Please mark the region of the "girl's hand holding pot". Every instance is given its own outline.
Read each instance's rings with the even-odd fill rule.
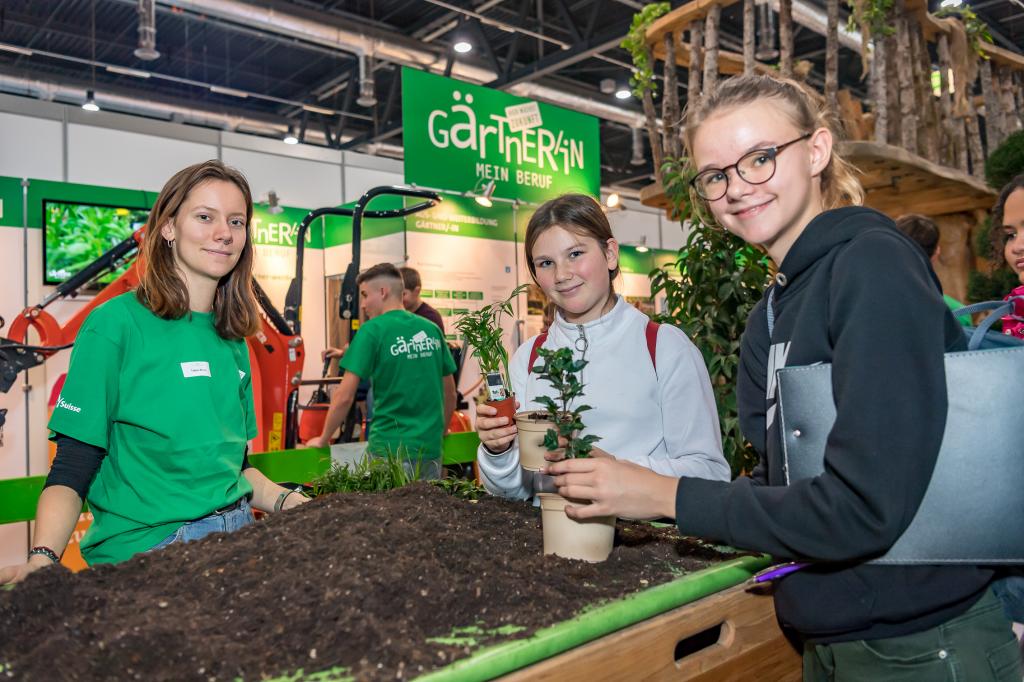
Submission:
[[[485,404],[481,404],[477,406],[476,423],[476,429],[481,442],[488,451],[498,454],[507,450],[517,434],[515,422],[507,417],[496,417],[497,409]],[[516,407],[517,411],[519,407],[518,401]]]

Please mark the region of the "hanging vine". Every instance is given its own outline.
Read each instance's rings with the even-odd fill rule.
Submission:
[[[895,27],[891,20],[895,0],[846,0],[851,10],[846,26],[849,31],[859,30],[861,35],[861,42],[862,78],[868,75],[870,68],[869,61],[871,37],[883,38],[895,34]]]
[[[639,98],[643,97],[644,92],[654,92],[657,88],[654,76],[654,64],[650,49],[645,40],[646,31],[655,20],[668,13],[671,5],[667,2],[646,4],[633,18],[630,30],[620,46],[629,52],[632,58],[634,69],[630,82],[634,95]]]
[[[982,48],[982,43],[992,44],[993,40],[987,24],[968,6],[964,5],[958,7],[946,7],[941,9],[936,13],[936,17],[956,17],[963,23],[967,36],[969,46],[978,56],[984,59],[989,59]]]

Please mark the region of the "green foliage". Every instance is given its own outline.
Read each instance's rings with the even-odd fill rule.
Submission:
[[[417,462],[411,476],[403,466],[401,457],[390,454],[383,457],[376,457],[368,454],[353,465],[334,462],[329,470],[310,483],[312,496],[341,492],[382,492],[404,486],[419,478],[419,467]]]
[[[955,17],[960,19],[964,25],[970,47],[983,59],[989,59],[982,49],[981,42],[992,44],[993,39],[986,23],[978,17],[976,13],[967,4],[956,7],[945,7],[936,12],[937,17]]]
[[[979,302],[1003,299],[1010,291],[1019,285],[1019,278],[1011,269],[1003,267],[997,269],[990,273],[975,271],[969,273],[967,293],[969,302]]]
[[[692,228],[673,268],[658,268],[651,272],[651,295],[664,292],[667,298],[667,314],[656,317],[656,321],[671,324],[684,330],[701,352],[708,369],[716,399],[723,436],[723,450],[735,476],[743,470],[750,471],[757,462],[757,454],[740,433],[735,389],[739,359],[740,339],[750,312],[771,280],[770,261],[766,255],[723,229],[711,224],[695,211],[687,192],[693,173],[684,160],[668,159],[664,166],[666,194],[674,207],[673,216],[682,222],[690,221]]]
[[[46,252],[46,279],[51,282],[64,281],[79,271],[132,234],[135,228],[145,222],[149,212],[140,210],[53,202],[46,204],[45,226]],[[126,265],[99,280],[104,283],[112,281],[126,269]]]
[[[1017,131],[1008,136],[1001,145],[991,153],[985,163],[985,173],[988,184],[997,191],[1007,184],[1015,177],[1024,171],[1024,131]]]
[[[537,397],[536,401],[544,405],[547,413],[556,428],[547,430],[543,444],[550,452],[559,449],[559,437],[565,438],[567,442],[565,453],[566,458],[586,458],[594,445],[601,438],[594,435],[579,436],[584,426],[580,415],[585,411],[590,410],[591,406],[581,405],[570,411],[569,405],[574,399],[583,396],[584,386],[579,379],[579,374],[588,363],[586,359],[574,360],[571,348],[561,348],[554,350],[541,348],[537,351],[544,364],[535,366],[534,370],[540,378],[549,382],[556,392],[556,399],[546,396]]]
[[[889,36],[895,34],[895,27],[892,22],[892,16],[895,4],[894,0],[847,0],[851,10],[846,27],[851,31],[858,29],[865,31],[872,36]]]
[[[633,17],[631,27],[625,39],[621,42],[620,46],[631,54],[634,67],[634,71],[630,81],[635,97],[642,98],[645,91],[655,91],[656,87],[651,56],[645,41],[645,33],[651,24],[670,10],[670,3],[665,2],[647,4]]]
[[[440,488],[450,495],[464,500],[476,501],[488,494],[484,487],[479,485],[474,481],[469,479],[453,477],[450,476],[442,479],[430,481],[431,484]]]
[[[481,372],[485,374],[489,372],[500,372],[506,386],[509,386],[508,354],[502,339],[503,331],[500,325],[501,316],[513,316],[512,301],[529,287],[527,283],[514,289],[506,299],[486,306],[477,311],[470,311],[459,316],[455,323],[455,327],[469,346],[473,347],[473,355],[479,359]]]

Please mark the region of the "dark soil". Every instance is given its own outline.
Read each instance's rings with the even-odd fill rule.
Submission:
[[[40,570],[14,589],[0,594],[0,676],[37,680],[210,680],[255,679],[342,666],[357,680],[406,680],[474,652],[466,643],[428,643],[427,638],[450,637],[456,628],[477,625],[485,632],[509,625],[526,627],[514,635],[477,636],[479,646],[522,636],[577,614],[585,607],[626,595],[728,558],[707,545],[679,537],[674,529],[619,522],[614,553],[604,564],[590,564],[543,556],[539,512],[528,504],[487,497],[477,502],[459,500],[428,484],[417,484],[385,494],[343,494],[324,496],[296,510],[276,515],[232,535],[220,535],[76,574],[57,568]]]

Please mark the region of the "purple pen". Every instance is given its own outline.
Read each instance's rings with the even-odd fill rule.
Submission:
[[[748,581],[753,584],[757,584],[777,579],[803,568],[809,564],[805,562],[791,562],[781,565],[772,567],[756,574]]]

